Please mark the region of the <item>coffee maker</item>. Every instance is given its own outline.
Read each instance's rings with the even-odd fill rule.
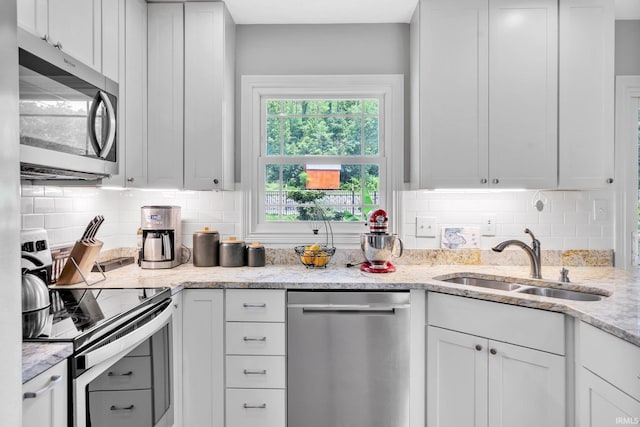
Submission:
[[[144,269],[163,269],[176,267],[182,263],[182,251],[181,208],[178,206],[142,206],[141,211],[142,247],[140,257],[140,266]]]

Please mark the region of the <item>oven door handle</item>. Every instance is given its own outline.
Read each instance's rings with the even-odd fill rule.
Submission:
[[[169,304],[165,310],[152,320],[132,332],[113,342],[86,353],[80,355],[84,360],[86,370],[120,353],[131,350],[144,341],[149,338],[166,324],[170,322],[174,309],[174,304]]]

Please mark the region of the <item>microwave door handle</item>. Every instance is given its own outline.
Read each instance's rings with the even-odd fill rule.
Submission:
[[[106,93],[100,90],[100,96],[106,108],[108,119],[108,132],[105,144],[99,154],[99,157],[103,159],[109,154],[114,143],[116,138],[116,117],[113,105],[111,101]]]
[[[98,91],[98,93],[94,96],[88,119],[88,134],[95,153],[98,157],[104,159],[109,153],[115,141],[116,125],[116,118],[113,106],[107,94],[102,91]],[[97,118],[97,114],[100,103],[104,104],[108,116],[107,123],[108,134],[104,146],[100,147],[95,129],[95,125]]]
[[[95,154],[99,156],[101,149],[97,137],[95,127],[97,117],[97,113],[99,105],[102,99],[100,95],[101,91],[99,91],[94,97],[91,106],[88,117],[87,116],[88,135]]]

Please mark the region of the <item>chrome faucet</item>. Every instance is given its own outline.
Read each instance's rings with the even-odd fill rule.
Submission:
[[[505,240],[491,249],[496,252],[502,252],[507,247],[513,245],[517,246],[524,250],[527,255],[528,255],[530,263],[530,277],[537,279],[541,279],[541,255],[540,242],[528,228],[523,231],[530,235],[532,239],[531,247],[519,240]]]

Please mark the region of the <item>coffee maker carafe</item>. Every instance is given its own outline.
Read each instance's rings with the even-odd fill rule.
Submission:
[[[142,206],[141,211],[142,245],[140,266],[145,269],[159,269],[176,267],[182,263],[181,248],[182,244],[181,219],[181,208],[178,206]]]

